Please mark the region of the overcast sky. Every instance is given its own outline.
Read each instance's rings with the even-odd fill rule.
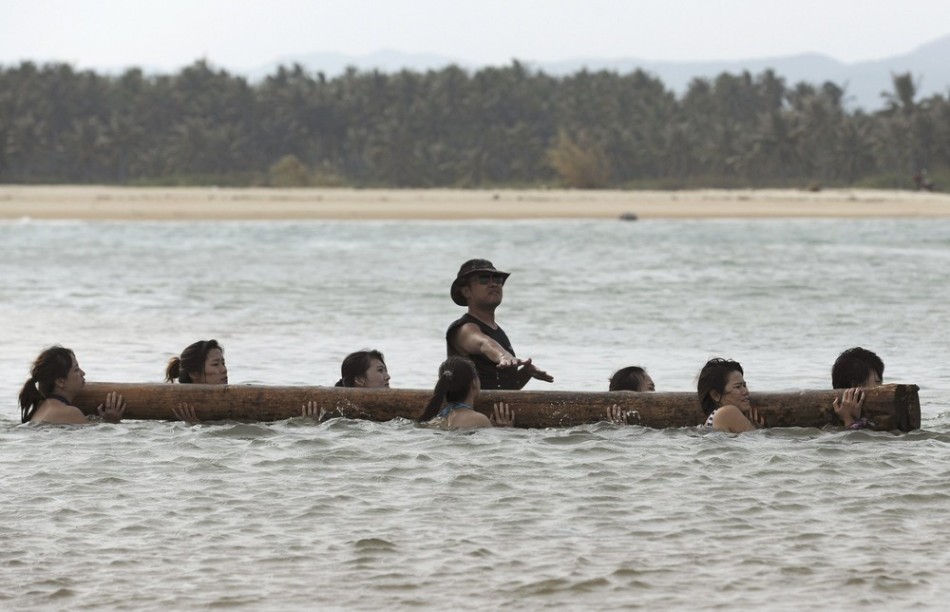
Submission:
[[[648,60],[743,59],[818,52],[848,63],[902,54],[950,33],[950,0],[147,0],[0,0],[0,64],[10,65],[23,60],[69,62],[80,68],[116,68],[134,65],[171,72],[202,57],[223,68],[253,68],[287,56],[329,51],[358,56],[382,49],[435,54],[474,64],[504,64],[515,58],[525,61],[549,61],[576,58],[636,58]]]

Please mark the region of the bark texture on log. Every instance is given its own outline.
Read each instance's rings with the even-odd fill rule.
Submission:
[[[302,406],[311,400],[326,409],[329,416],[385,421],[400,417],[413,420],[420,416],[431,392],[427,390],[343,388],[333,387],[170,384],[154,383],[88,383],[74,402],[85,414],[96,414],[96,409],[110,390],[122,394],[127,402],[125,419],[176,420],[171,408],[182,403],[191,403],[201,421],[233,420],[254,421],[275,421],[301,415]],[[526,428],[565,427],[605,420],[606,409],[615,404],[629,412],[628,423],[655,428],[699,426],[706,420],[694,393],[680,392],[664,393],[538,391],[485,391],[479,396],[476,409],[490,416],[494,402],[507,402],[515,413],[515,426]],[[801,391],[754,393],[751,404],[765,417],[767,427],[818,427],[841,424],[831,407],[837,392],[830,390],[805,390]],[[863,413],[874,420],[874,429],[909,431],[920,428],[920,408],[917,385],[890,384],[867,389]]]

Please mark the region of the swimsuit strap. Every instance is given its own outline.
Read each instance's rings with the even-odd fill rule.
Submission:
[[[473,409],[472,405],[464,402],[453,402],[446,405],[438,414],[439,417],[446,417],[448,414],[457,409]]]
[[[67,405],[71,405],[70,401],[62,395],[52,393],[47,396],[46,400],[47,399],[52,399],[57,400]]]

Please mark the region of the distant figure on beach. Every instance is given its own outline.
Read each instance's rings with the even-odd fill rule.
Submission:
[[[22,423],[33,422],[41,422],[55,424],[85,424],[89,421],[80,409],[71,404],[74,399],[85,386],[85,373],[80,367],[72,350],[56,345],[43,351],[35,360],[31,369],[31,377],[25,383],[19,395]],[[99,405],[97,409],[100,417],[107,422],[118,423],[122,418],[126,405],[124,398],[115,392],[107,393],[104,403]]]
[[[222,348],[216,340],[212,339],[195,342],[184,349],[180,356],[172,357],[166,368],[165,382],[178,382],[182,384],[207,384],[216,385],[228,383],[228,373]],[[191,424],[199,422],[193,406],[187,403],[182,403],[172,409],[175,416],[181,420]]]
[[[912,177],[918,190],[934,191],[934,185],[931,180],[927,177],[927,173],[925,169],[921,169]]]
[[[456,278],[451,285],[450,294],[455,303],[468,308],[467,313],[450,325],[446,333],[447,355],[468,358],[474,363],[482,387],[486,389],[522,389],[531,378],[553,383],[553,377],[536,367],[530,359],[518,359],[506,334],[495,321],[495,311],[502,301],[504,285],[510,273],[497,270],[489,260],[473,259],[462,264]]]
[[[713,358],[706,363],[698,376],[697,391],[701,407],[706,415],[705,428],[712,431],[721,431],[733,433],[740,433],[766,426],[764,420],[751,405],[748,388],[745,381],[742,367],[738,362],[720,358]]]
[[[834,389],[844,389],[840,396],[836,395],[833,404],[834,411],[841,419],[844,426],[853,429],[862,429],[874,424],[868,419],[861,416],[866,393],[863,389],[879,386],[883,383],[884,364],[880,357],[870,350],[859,347],[853,347],[842,352],[837,358],[832,368],[832,385]]]
[[[620,391],[651,392],[655,391],[655,384],[653,380],[643,368],[638,366],[628,366],[617,371],[612,375],[609,381],[609,391]]]
[[[389,388],[390,376],[382,354],[377,350],[362,350],[349,354],[341,364],[341,379],[334,385],[338,387]]]
[[[514,413],[506,403],[494,403],[493,417],[491,419],[473,409],[481,388],[478,375],[474,365],[470,360],[455,356],[445,360],[439,367],[439,377],[431,397],[419,421],[427,422],[437,417],[445,420],[445,425],[450,428],[469,428],[499,426],[514,426]]]

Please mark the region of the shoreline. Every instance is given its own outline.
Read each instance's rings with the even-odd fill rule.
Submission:
[[[36,186],[0,185],[0,220],[108,220],[133,221],[268,220],[358,220],[575,219],[617,218],[630,213],[641,219],[790,218],[950,218],[950,194],[923,192],[845,189],[812,192],[787,189],[741,190],[640,191],[600,190],[595,191],[486,189],[482,190],[420,189],[302,189],[191,187]]]

